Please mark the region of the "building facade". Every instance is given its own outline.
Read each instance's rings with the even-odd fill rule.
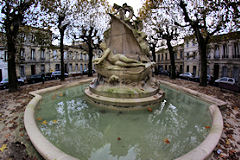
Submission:
[[[38,74],[47,73],[55,71],[61,71],[61,65],[60,61],[61,59],[60,50],[59,46],[52,46],[52,35],[51,31],[38,28],[30,27],[26,26],[23,28],[21,28],[20,33],[18,39],[16,59],[16,68],[17,76],[26,79],[26,77],[31,75]],[[82,49],[78,44],[73,46],[64,46],[64,54],[65,72],[72,74],[81,74],[85,70],[87,70],[88,66],[88,53]],[[0,80],[8,78],[7,55],[6,41],[4,38],[4,33],[0,33],[1,38],[0,43]],[[94,56],[96,52],[98,54],[99,51],[94,51]]]
[[[216,79],[223,77],[233,77],[238,83],[240,80],[240,32],[234,32],[225,34],[212,37],[208,46],[207,56],[208,60],[208,74],[212,76]],[[176,70],[180,73],[189,72],[196,76],[200,76],[200,58],[198,50],[198,45],[194,36],[188,36],[190,37],[185,37],[183,45],[177,46],[174,48],[178,48],[177,53],[175,58],[176,60],[176,66],[180,68]],[[165,70],[170,70],[170,57],[168,52],[165,48],[165,50],[160,50],[157,54],[160,59],[157,64]],[[181,70],[181,65],[183,66],[183,70]]]
[[[171,68],[170,53],[169,55],[168,49],[163,49],[159,50],[156,54],[157,56],[156,60],[157,62],[158,70],[161,71],[166,70],[170,72]],[[183,45],[179,45],[174,47],[174,50],[176,54],[175,55],[175,60],[176,72],[178,73],[182,73],[184,68],[184,50]]]

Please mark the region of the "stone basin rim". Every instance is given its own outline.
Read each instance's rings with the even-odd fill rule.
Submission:
[[[32,100],[27,104],[24,114],[24,125],[27,133],[31,141],[35,148],[41,155],[44,159],[49,160],[78,160],[78,159],[65,153],[56,147],[49,141],[44,137],[38,128],[35,119],[34,114],[34,110],[38,103],[42,98],[41,94],[53,91],[64,88],[66,88],[86,83],[92,81],[92,78],[88,79],[74,82],[68,84],[60,85],[48,88],[35,91],[28,93],[34,96]],[[226,106],[226,102],[220,100],[210,96],[207,96],[201,93],[191,90],[187,88],[181,87],[171,83],[161,80],[160,82],[169,86],[174,89],[183,91],[210,103],[213,103],[209,107],[212,119],[212,126],[207,136],[202,143],[192,150],[178,158],[175,160],[200,160],[207,159],[210,155],[218,143],[222,133],[223,127],[223,119],[220,111],[218,107]]]

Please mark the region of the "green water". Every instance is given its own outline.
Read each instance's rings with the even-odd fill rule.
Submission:
[[[37,107],[35,115],[38,126],[45,137],[61,150],[69,154],[82,160],[159,160],[161,159],[166,160],[176,158],[186,153],[201,143],[209,132],[205,127],[211,125],[210,113],[208,111],[208,104],[193,97],[171,89],[162,85],[161,88],[166,92],[166,99],[157,107],[151,113],[146,110],[142,111],[123,112],[106,110],[93,106],[87,103],[84,97],[83,90],[87,85],[84,85],[57,91],[43,95],[43,99]]]

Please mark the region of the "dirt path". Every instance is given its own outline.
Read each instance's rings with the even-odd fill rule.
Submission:
[[[77,79],[69,78],[64,82],[60,82],[59,80],[52,81],[48,81],[43,84],[40,83],[31,85],[25,85],[21,87],[21,90],[15,93],[10,93],[6,90],[0,92],[1,96],[0,101],[0,159],[7,160],[39,160],[43,159],[38,153],[32,145],[26,133],[23,122],[23,116],[25,107],[31,99],[33,97],[27,93],[36,90],[66,83],[70,83]],[[210,86],[206,87],[200,87],[197,83],[178,79],[176,80],[170,80],[168,77],[163,76],[159,77],[160,78],[167,81],[204,93],[215,97],[227,102],[228,106],[225,108],[220,108],[224,119],[224,132],[220,141],[210,159],[231,160],[235,160],[239,159],[240,155],[240,109],[240,94],[224,91],[222,91],[218,88]],[[82,79],[83,77],[79,77]]]

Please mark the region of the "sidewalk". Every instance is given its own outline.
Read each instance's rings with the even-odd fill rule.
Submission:
[[[23,118],[25,107],[32,98],[28,93],[32,91],[53,86],[72,82],[76,80],[86,78],[86,76],[80,76],[82,77],[67,78],[65,82],[62,82],[58,80],[46,81],[45,84],[40,83],[29,85],[21,86],[21,90],[15,93],[10,93],[6,90],[0,91],[1,96],[0,101],[0,159],[9,160],[20,160],[24,159],[31,160],[38,160],[42,159],[41,157],[32,145],[26,133],[23,122]],[[163,76],[159,77],[160,76],[156,77],[182,86],[188,88],[210,95],[227,102],[228,104],[227,108],[222,108],[221,110],[224,120],[224,132],[220,141],[210,159],[217,160],[215,159],[226,160],[224,159],[233,160],[237,160],[240,155],[240,109],[239,111],[240,103],[240,94],[231,92],[222,91],[218,88],[213,86],[201,87],[197,83],[189,81],[179,79],[171,80],[167,77]]]

